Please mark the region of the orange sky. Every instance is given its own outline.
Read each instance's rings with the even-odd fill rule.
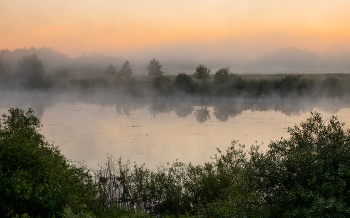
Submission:
[[[304,48],[321,52],[334,49],[350,49],[350,0],[306,0],[302,1],[296,0],[176,0],[37,0],[26,1],[22,0],[12,0],[10,1],[0,1],[0,49],[11,49],[26,47],[50,47],[58,51],[74,56],[95,51],[117,56],[143,52],[154,49],[171,48],[181,45],[188,48],[193,46],[209,52],[213,50],[229,52],[230,50],[250,56],[281,47],[295,47]]]

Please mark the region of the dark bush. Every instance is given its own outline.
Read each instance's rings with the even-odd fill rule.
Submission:
[[[215,73],[214,78],[214,82],[218,84],[224,84],[229,81],[229,68],[222,68],[220,69]]]
[[[252,147],[249,153],[250,159],[238,158],[242,164],[241,171],[237,171],[235,179],[230,188],[224,192],[221,199],[210,204],[202,210],[202,217],[324,217],[348,217],[350,213],[350,165],[350,130],[344,130],[344,125],[338,121],[336,117],[332,117],[328,120],[323,120],[319,114],[313,113],[311,117],[297,126],[287,129],[292,137],[273,142],[269,145],[270,149],[265,153],[259,152],[257,147]],[[230,161],[228,166],[233,166]]]
[[[173,87],[173,83],[171,79],[167,76],[156,76],[153,80],[153,86],[159,93],[164,94],[168,94],[172,91]]]
[[[344,95],[344,89],[343,85],[339,79],[334,77],[327,77],[321,84],[321,91],[324,95],[329,97],[342,96]]]
[[[302,80],[300,75],[294,76],[296,75],[289,75],[282,78],[283,79],[276,80],[273,82],[273,86],[276,92],[283,96],[295,94],[300,94],[298,95],[304,94],[311,84],[311,83],[304,79],[303,78]]]
[[[186,93],[193,93],[195,90],[195,85],[190,76],[184,73],[179,73],[176,77],[174,82],[175,86],[178,90],[184,91]]]
[[[116,70],[115,66],[111,64],[110,64],[106,67],[105,72],[105,74],[108,75],[113,75],[117,73]]]
[[[34,55],[29,55],[25,56],[18,61],[18,65],[16,79],[23,88],[34,89],[39,89],[47,87],[49,85],[47,81],[45,81],[45,71],[43,66],[40,60],[35,53]]]
[[[86,211],[93,207],[96,193],[92,179],[88,172],[85,168],[70,164],[60,152],[58,148],[47,142],[47,140],[39,133],[40,121],[34,116],[34,112],[30,109],[26,112],[20,109],[14,108],[10,108],[9,115],[3,114],[0,123],[0,212],[0,217],[11,217],[17,214],[22,214],[26,213],[33,217],[51,218],[52,216],[60,217],[60,215],[67,206],[71,208],[75,211]]]

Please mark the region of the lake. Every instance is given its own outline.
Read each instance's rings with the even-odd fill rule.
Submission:
[[[197,164],[207,162],[217,153],[216,148],[224,150],[230,146],[232,140],[236,140],[247,147],[253,144],[261,144],[261,149],[266,150],[270,141],[278,140],[282,137],[288,137],[287,128],[299,123],[310,116],[310,111],[319,111],[326,120],[334,113],[346,124],[350,124],[350,101],[337,99],[329,100],[271,99],[206,99],[175,97],[177,98],[133,99],[117,97],[95,93],[87,95],[72,94],[18,93],[3,92],[0,96],[0,113],[6,113],[9,107],[33,108],[42,123],[41,133],[61,149],[62,153],[70,160],[82,162],[91,168],[97,168],[97,164],[105,160],[107,154],[112,155],[115,160],[122,156],[123,161],[130,160],[131,163],[144,164],[149,168],[154,168],[159,164],[175,161],[190,162]]]

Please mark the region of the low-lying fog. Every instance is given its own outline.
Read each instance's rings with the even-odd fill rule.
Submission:
[[[162,64],[165,75],[175,75],[180,72],[193,73],[197,64],[204,64],[212,68],[212,73],[223,67],[228,67],[235,73],[346,73],[350,72],[350,63],[349,65],[350,54],[350,50],[337,50],[321,53],[317,53],[311,50],[292,47],[293,48],[283,48],[262,52],[253,56],[246,56],[236,51],[226,51],[218,49],[214,51],[204,50],[200,47],[191,49],[186,47],[156,49],[152,51],[146,51],[128,55],[122,54],[116,54],[116,56],[107,56],[101,53],[84,54],[74,58],[45,47],[41,48],[17,49],[13,51],[2,49],[0,53],[0,63],[7,64],[15,71],[18,60],[26,55],[36,54],[42,62],[47,74],[57,73],[62,70],[66,70],[71,73],[81,73],[86,74],[93,73],[98,74],[103,72],[108,64],[113,64],[119,70],[125,61],[129,60],[135,75],[147,75],[147,65],[152,58],[156,58]]]
[[[248,147],[253,144],[264,142],[261,146],[264,151],[271,140],[277,140],[283,137],[288,137],[287,128],[299,123],[310,116],[310,112],[315,110],[321,112],[323,117],[328,118],[334,113],[343,121],[350,125],[350,102],[345,100],[320,100],[316,101],[266,98],[262,99],[234,99],[186,98],[142,98],[134,99],[96,93],[92,95],[68,94],[46,94],[42,92],[0,92],[0,112],[5,114],[9,107],[33,108],[36,114],[41,120],[43,125],[41,132],[48,140],[59,146],[63,154],[71,160],[83,162],[94,169],[97,164],[106,159],[107,153],[115,158],[122,157],[124,161],[129,160],[138,164],[145,163],[147,167],[153,168],[158,164],[176,160],[185,162],[200,163],[209,161],[216,153],[216,148],[223,150],[230,146],[231,140],[237,140]]]

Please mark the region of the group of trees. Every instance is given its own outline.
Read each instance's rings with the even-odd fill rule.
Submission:
[[[120,160],[116,164],[110,157],[95,173],[95,180],[85,168],[71,163],[60,153],[59,149],[48,142],[39,132],[40,122],[31,109],[26,112],[16,108],[11,108],[8,115],[3,114],[0,123],[0,217],[7,217],[40,217],[44,218],[59,217],[150,217],[155,214],[157,218],[166,215],[175,216],[208,217],[349,217],[350,213],[350,130],[344,128],[344,124],[333,116],[325,120],[317,113],[311,113],[310,117],[299,125],[289,128],[290,138],[283,139],[270,143],[268,151],[262,153],[257,146],[252,146],[248,151],[234,140],[226,152],[219,151],[212,161],[201,165],[195,165],[177,162],[160,167],[156,170],[149,170],[144,165],[131,167]],[[136,210],[143,214],[129,214]]]
[[[138,81],[134,79],[125,81],[120,81],[120,77],[129,78],[134,74],[129,61],[125,61],[118,73],[116,67],[109,63],[105,70],[105,74],[110,75],[117,75],[117,87],[116,83],[105,78],[90,78],[74,79],[68,80],[70,73],[64,69],[60,69],[54,74],[47,75],[45,71],[44,66],[36,54],[24,56],[18,60],[15,70],[6,62],[0,59],[0,88],[20,89],[46,89],[50,88],[58,90],[65,90],[69,89],[74,90],[82,88],[84,90],[90,89],[92,92],[95,88],[118,89],[121,93],[128,92],[135,96],[143,95],[145,89],[151,89],[162,94],[168,94],[176,92],[183,92],[189,94],[195,94],[204,96],[224,96],[233,97],[237,96],[250,97],[259,97],[271,95],[287,96],[342,97],[350,93],[350,89],[346,86],[347,82],[335,77],[330,76],[322,81],[315,82],[309,79],[302,79],[301,76],[288,75],[283,78],[271,80],[264,79],[256,80],[248,80],[237,74],[231,73],[229,68],[222,68],[215,72],[214,76],[210,78],[211,69],[205,65],[199,64],[192,75],[180,73],[174,79],[170,76],[163,76],[162,66],[154,57],[147,66],[148,75],[153,77],[153,83]]]
[[[1,78],[0,85],[8,87],[20,87],[26,89],[42,89],[48,87],[49,83],[45,76],[45,70],[41,61],[36,54],[28,55],[24,56],[18,60],[17,65],[16,71],[12,73],[8,64],[0,61],[0,80]]]
[[[159,76],[163,74],[165,72],[161,71],[162,66],[154,57],[149,63],[147,66],[148,74],[150,76]],[[122,76],[127,78],[132,76],[133,73],[131,69],[130,62],[127,60],[123,65],[120,72],[118,74],[121,74],[116,76]],[[105,74],[109,75],[113,75],[118,73],[117,72],[115,67],[113,66],[115,65],[109,64],[105,70]]]
[[[127,60],[122,66],[121,70],[117,73],[115,66],[111,64],[109,64],[105,70],[105,74],[108,75],[113,75],[117,74],[118,76],[122,76],[127,78],[132,76],[133,72],[130,65],[130,62]]]

